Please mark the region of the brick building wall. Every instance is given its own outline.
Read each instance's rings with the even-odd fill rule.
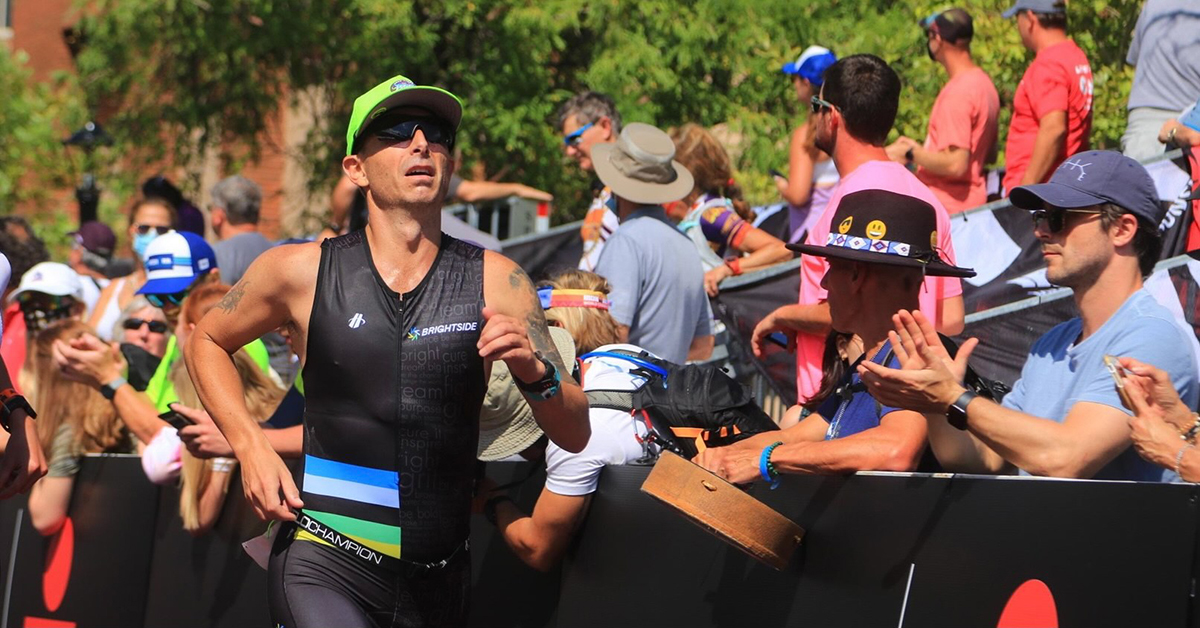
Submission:
[[[319,108],[304,105],[292,107],[281,101],[278,111],[267,123],[267,129],[259,141],[260,158],[242,170],[241,174],[258,183],[264,189],[260,228],[269,239],[309,233],[320,221],[304,220],[304,216],[318,216],[326,209],[328,194],[308,194],[305,168],[288,154],[295,155]],[[55,71],[74,71],[74,63],[64,35],[75,22],[75,0],[7,0],[11,5],[11,24],[6,32],[0,33],[12,50],[25,51],[35,81],[47,81]],[[222,172],[218,160],[210,158],[193,165],[167,164],[138,174],[139,180],[161,172],[178,185],[185,186],[188,180],[199,180],[199,189],[184,189],[194,203],[207,212],[209,199],[208,190],[221,178],[234,172]],[[71,199],[72,190],[63,190],[63,199]],[[61,204],[76,212],[74,202]],[[119,232],[121,226],[113,225]]]

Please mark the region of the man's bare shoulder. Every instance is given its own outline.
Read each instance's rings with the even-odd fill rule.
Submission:
[[[490,307],[499,307],[505,310],[511,308],[522,311],[529,307],[536,299],[533,283],[529,277],[519,265],[501,254],[485,250],[484,259],[484,285],[485,299]]]
[[[279,245],[267,250],[256,259],[246,274],[271,279],[276,282],[293,288],[315,284],[321,256],[321,244],[314,242]]]

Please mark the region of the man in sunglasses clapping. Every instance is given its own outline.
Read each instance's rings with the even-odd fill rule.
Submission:
[[[1041,242],[1049,283],[1071,288],[1080,315],[1054,327],[1035,342],[1013,390],[998,404],[964,389],[961,381],[975,340],[966,341],[952,360],[923,316],[902,311],[897,317],[904,371],[866,364],[859,367],[870,392],[883,403],[925,413],[931,447],[946,471],[994,474],[1014,470],[1024,475],[1114,480],[1171,481],[1177,475],[1140,458],[1131,446],[1130,412],[1123,407],[1105,356],[1130,356],[1168,371],[1179,394],[1189,407],[1195,407],[1198,394],[1194,341],[1142,285],[1159,259],[1162,245],[1159,227],[1166,213],[1151,177],[1139,163],[1114,151],[1088,151],[1071,156],[1058,167],[1048,183],[1017,187],[1010,196],[1014,206],[1032,211],[1034,233]]]

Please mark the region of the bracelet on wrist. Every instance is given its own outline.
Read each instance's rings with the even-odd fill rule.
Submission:
[[[1181,467],[1182,459],[1187,450],[1196,446],[1189,443],[1181,447],[1175,457],[1174,468],[1176,475],[1182,479]]]
[[[1190,442],[1194,442],[1196,436],[1200,431],[1200,414],[1193,413],[1192,418],[1193,420],[1191,425],[1185,428],[1180,430],[1180,437],[1185,441]]]
[[[771,455],[776,448],[783,444],[781,440],[765,447],[760,457],[760,463],[759,468],[761,477],[767,482],[771,490],[776,489],[780,483],[780,479],[778,471],[770,460]]]
[[[736,258],[735,259],[725,260],[725,265],[731,272],[735,276],[739,276],[743,272],[741,268],[740,259]]]

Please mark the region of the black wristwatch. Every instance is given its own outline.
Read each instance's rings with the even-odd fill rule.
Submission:
[[[905,153],[905,157],[908,164],[913,163],[914,159],[914,150],[911,146]]]
[[[497,516],[496,509],[500,502],[514,502],[507,494],[500,494],[489,499],[484,503],[483,512],[485,518],[493,527],[497,527]]]
[[[960,430],[967,430],[967,408],[970,402],[978,396],[976,393],[968,389],[958,397],[958,398],[947,410],[946,416],[950,425]]]
[[[6,431],[11,433],[10,420],[11,413],[18,409],[22,409],[30,419],[36,419],[36,413],[28,402],[26,398],[18,393],[15,389],[10,388],[0,391],[0,422],[0,426]]]
[[[99,389],[99,391],[107,400],[112,401],[115,397],[117,389],[126,384],[127,380],[123,377],[118,376],[117,378],[110,382],[102,385]]]
[[[545,367],[545,371],[542,377],[535,382],[527,383],[522,381],[514,375],[513,380],[519,390],[528,394],[536,399],[547,400],[555,396],[561,390],[561,378],[554,364],[544,357],[539,351],[534,354]]]

